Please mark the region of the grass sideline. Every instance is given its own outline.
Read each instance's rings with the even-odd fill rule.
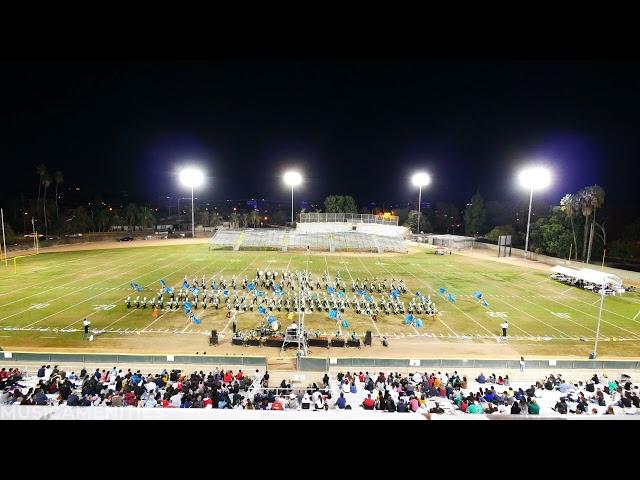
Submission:
[[[351,278],[403,278],[412,296],[418,290],[434,299],[440,312],[438,318],[422,318],[425,326],[419,329],[402,324],[402,316],[380,316],[375,324],[367,317],[347,310],[344,315],[352,330],[363,336],[366,331],[399,339],[424,340],[426,355],[430,342],[457,344],[495,344],[505,317],[509,322],[510,346],[530,354],[558,356],[575,355],[584,356],[593,349],[599,305],[599,295],[551,281],[547,272],[464,255],[436,256],[427,249],[405,255],[315,254],[309,256],[296,252],[248,251],[209,251],[206,244],[180,245],[74,251],[41,254],[20,259],[17,273],[13,274],[13,266],[0,267],[0,348],[25,350],[50,347],[87,350],[109,341],[112,350],[117,350],[117,339],[134,336],[141,339],[141,351],[151,348],[168,351],[177,338],[198,337],[206,344],[206,336],[213,328],[223,335],[223,342],[230,339],[230,327],[225,310],[196,310],[202,325],[194,325],[180,312],[164,312],[155,320],[151,310],[125,309],[124,300],[130,293],[129,285],[133,280],[146,287],[142,295],[150,296],[157,292],[160,278],[177,288],[186,273],[188,278],[205,273],[208,281],[212,274],[230,279],[232,275],[253,277],[257,268],[275,270],[309,268],[316,277],[327,269],[332,276],[339,270],[349,286]],[[605,299],[601,328],[600,354],[620,357],[640,357],[640,294],[632,293]],[[332,335],[339,327],[323,313],[306,315],[306,328]],[[91,343],[84,340],[80,331],[84,317],[91,319],[93,329],[105,331]],[[254,328],[261,321],[257,312],[238,315],[238,329]],[[483,307],[472,295],[475,290],[482,291],[490,307]],[[441,286],[456,296],[456,303],[452,303],[437,292]],[[280,324],[286,324],[286,312],[276,313]],[[409,294],[402,298],[408,304]]]

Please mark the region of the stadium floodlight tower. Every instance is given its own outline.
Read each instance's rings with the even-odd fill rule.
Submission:
[[[530,189],[530,198],[528,214],[527,230],[525,244],[525,258],[528,258],[528,249],[530,225],[532,202],[532,198],[534,189],[542,189],[547,187],[551,182],[551,176],[549,170],[543,167],[530,167],[521,171],[518,177],[521,185],[525,188]]]
[[[419,187],[418,215],[418,220],[417,233],[420,234],[421,205],[421,195],[422,187],[430,184],[431,180],[430,176],[424,172],[417,172],[412,176],[411,180],[413,185]]]
[[[204,182],[204,175],[202,171],[196,168],[189,167],[181,170],[179,175],[180,181],[184,185],[191,188],[191,192],[192,228],[192,238],[195,238],[195,226],[194,203],[194,188],[201,186]]]
[[[295,171],[287,171],[284,175],[283,179],[286,185],[291,186],[291,220],[292,226],[294,221],[294,188],[300,185],[303,181],[302,176],[299,172]]]

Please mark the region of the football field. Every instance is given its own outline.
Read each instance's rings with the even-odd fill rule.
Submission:
[[[194,310],[202,324],[193,324],[182,311],[160,311],[154,317],[152,309],[127,309],[124,301],[129,294],[134,299],[138,294],[130,289],[131,282],[136,282],[145,288],[139,295],[151,298],[157,294],[162,278],[168,286],[180,288],[184,276],[201,278],[204,273],[209,284],[212,275],[230,280],[234,274],[240,281],[246,274],[251,282],[257,270],[310,270],[316,279],[327,270],[333,279],[338,270],[348,287],[347,294],[352,299],[351,279],[403,279],[409,290],[401,298],[407,305],[416,292],[431,296],[440,313],[435,318],[418,315],[424,323],[420,328],[404,324],[402,315],[379,315],[376,322],[347,308],[342,316],[350,325],[345,330],[324,311],[305,315],[305,327],[310,331],[332,336],[338,331],[347,335],[355,330],[362,338],[367,330],[393,338],[424,338],[426,354],[429,341],[450,342],[452,347],[461,343],[495,343],[505,319],[509,322],[509,344],[518,351],[543,355],[584,355],[592,350],[595,339],[600,297],[596,294],[552,281],[547,272],[459,254],[437,256],[427,250],[401,255],[299,253],[262,251],[208,251],[207,244],[179,245],[45,253],[17,259],[17,273],[12,267],[0,266],[0,346],[5,350],[44,350],[48,348],[78,350],[118,350],[117,340],[127,337],[145,338],[146,346],[152,341],[157,350],[170,353],[172,346],[187,336],[200,339],[205,346],[210,330],[217,329],[223,343],[231,341],[231,326],[225,307]],[[617,357],[640,356],[640,294],[628,293],[621,296],[605,297],[600,333],[602,355]],[[239,330],[255,329],[262,323],[262,316],[256,312],[248,312],[237,316]],[[83,339],[82,324],[87,317],[96,333],[91,343]],[[287,326],[286,312],[273,311],[281,326]],[[477,291],[482,292],[486,305],[472,296]],[[439,289],[451,294],[457,299],[453,303]],[[378,302],[382,295],[374,291],[373,297]]]

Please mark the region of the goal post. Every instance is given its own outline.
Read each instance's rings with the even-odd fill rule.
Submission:
[[[22,258],[28,257],[23,255],[24,256],[16,256],[12,258],[13,262],[14,269],[14,273],[17,273],[17,259]]]

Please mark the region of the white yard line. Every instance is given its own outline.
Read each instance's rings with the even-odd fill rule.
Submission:
[[[494,337],[497,336],[483,325],[461,309],[454,302],[449,302],[465,316],[482,328],[484,330]],[[437,294],[437,290],[436,290],[418,277],[412,272],[408,270],[400,264],[396,263],[390,257],[390,261],[407,273],[408,273],[418,280],[418,281]],[[445,324],[454,334],[456,333]]]
[[[450,331],[457,337],[459,337],[459,335],[442,319],[440,315],[437,315],[437,320],[439,321]],[[393,272],[391,272],[385,265],[384,270],[393,277],[394,276]],[[411,295],[416,294],[410,290],[408,286],[407,285],[407,290]],[[411,325],[413,329],[417,332],[417,329],[412,325]],[[406,269],[402,268],[405,272],[410,273]],[[393,262],[396,266],[400,266],[397,263]],[[416,275],[411,274],[416,278],[419,278],[415,276]],[[362,260],[359,259],[362,264]],[[432,289],[434,292],[436,291]],[[365,268],[366,270],[366,265]]]
[[[634,316],[633,320],[637,320],[636,319],[640,314],[640,309],[637,314]]]
[[[98,276],[103,276],[105,273],[113,270],[119,268],[120,264],[106,270],[102,270],[97,266],[92,267],[91,270],[95,271],[95,273],[86,278],[78,279],[40,291],[31,295],[21,298],[11,302],[0,305],[0,309],[1,308],[20,302],[33,297],[38,296],[67,285],[73,284],[79,282],[85,283],[89,280]],[[88,286],[72,292],[73,293],[82,290],[95,287],[95,283]],[[1,321],[5,319],[11,317],[5,317],[0,320]],[[57,297],[56,299],[63,297]],[[101,283],[100,281],[96,283]]]
[[[167,313],[171,313],[168,310],[161,314],[147,326],[140,331],[145,331]],[[183,266],[171,272],[167,275],[164,275],[167,277],[174,274],[177,271],[185,268],[184,264]],[[225,270],[225,266],[221,269],[213,274],[213,278],[221,273]],[[197,270],[194,276],[198,276],[202,271],[206,270],[207,267],[205,267]],[[176,284],[174,284],[173,289],[178,288],[183,280],[181,280]],[[190,266],[197,262],[196,259],[188,264]],[[173,313],[179,313],[182,310],[179,310]]]
[[[128,281],[120,284],[106,291],[90,297],[73,305],[71,305],[63,309],[53,313],[37,321],[27,325],[25,327],[29,327],[61,313],[70,309],[76,307],[81,304],[85,303],[104,294],[113,290],[118,289],[131,283]],[[164,267],[160,267],[143,274],[147,275],[160,269]],[[129,271],[124,273],[116,276],[115,278],[131,273]],[[148,265],[152,265],[156,261],[145,264]],[[89,314],[92,315],[99,311],[94,311],[96,312]],[[137,267],[136,270],[140,269],[140,267]]]
[[[375,323],[371,317],[370,320],[373,326],[378,334],[379,337],[382,337],[382,335],[378,328],[376,324],[376,321]],[[360,262],[365,268],[370,275],[371,273],[366,266],[358,256],[358,259]],[[353,282],[353,277],[348,267],[345,264],[345,268],[347,268],[347,270]],[[413,325],[410,326],[413,328],[417,333],[417,331]],[[326,257],[325,260],[326,262]],[[372,278],[373,280],[373,275]]]
[[[566,304],[565,304],[553,299],[549,299],[549,301],[556,303],[563,306],[563,307],[571,309],[590,317],[597,320],[597,316],[588,313]],[[602,319],[601,321],[613,327],[626,332],[636,337],[636,338],[640,338],[639,334],[628,330],[624,328]],[[525,296],[521,296],[520,299],[544,309],[552,313],[552,311],[541,305],[535,303],[529,300]],[[504,282],[512,285],[519,289],[526,290],[525,287],[522,287],[514,283],[504,280]],[[572,320],[568,319],[567,320],[578,325],[582,325]],[[596,331],[587,327],[582,327],[596,333]]]
[[[2,296],[16,293],[25,289],[31,288],[56,281],[58,281],[62,278],[72,275],[76,275],[84,272],[94,270],[95,266],[91,265],[93,266],[89,268],[68,273],[63,273],[53,278],[50,277],[45,281],[33,284],[30,284],[24,287],[16,289],[12,289],[11,291],[4,293],[0,293],[0,296]],[[79,262],[83,262],[100,255],[90,255],[83,258],[74,260],[67,262],[63,262],[63,265],[68,265],[72,263]],[[59,267],[59,265],[55,265],[50,267],[46,267],[39,271],[36,273],[43,273],[43,270],[47,270],[51,268]],[[107,262],[103,266],[108,264],[111,262]],[[16,280],[12,281],[15,283]]]
[[[52,302],[54,302],[60,299],[87,289],[91,288],[95,286],[94,284],[79,289],[64,295],[56,297]],[[30,310],[28,307],[27,309],[20,311],[8,316],[1,318],[0,322],[13,317],[17,315],[20,315]],[[101,283],[106,281],[110,281],[121,276],[131,272],[125,272],[125,273],[114,276],[116,277],[105,279],[95,283]],[[75,305],[74,305],[54,313],[45,318],[45,319],[56,314],[67,310]],[[97,297],[101,295],[99,294],[80,302],[76,305],[80,304]],[[98,274],[103,274],[106,272],[113,270],[113,268],[103,271]],[[156,262],[149,262],[144,266],[153,264]],[[137,267],[136,270],[140,268],[141,267]],[[118,269],[119,267],[113,267]],[[154,259],[157,255],[153,257]]]
[[[252,265],[254,264],[254,262],[261,256],[256,256],[248,263],[238,275],[239,276]],[[228,328],[231,323],[232,319],[232,316],[230,316],[229,320],[222,331],[221,330],[220,335],[223,335]]]

